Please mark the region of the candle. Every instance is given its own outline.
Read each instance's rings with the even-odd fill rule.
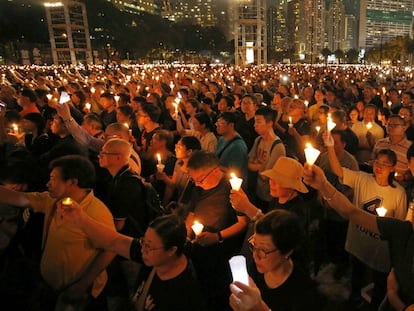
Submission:
[[[319,134],[321,126],[320,128],[320,126],[316,126],[315,128],[318,134]]]
[[[47,94],[46,96],[48,100],[51,100],[53,96],[52,94]]]
[[[169,87],[170,85],[171,92],[173,90],[175,86],[173,82],[174,81],[171,81]]]
[[[328,112],[327,123],[327,129],[329,133],[332,129],[334,129],[336,125],[337,124],[333,122],[331,116],[330,112],[329,114]]]
[[[289,121],[289,127],[292,127],[293,126],[292,117],[290,116],[288,117]]]
[[[61,95],[59,100],[59,104],[63,104],[70,101],[70,97],[67,93],[63,91],[62,93],[61,91]]]
[[[91,108],[91,104],[89,103],[87,103],[86,102],[85,107],[88,111],[89,112]]]
[[[173,103],[175,112],[176,117],[178,114],[178,104],[177,103]]]
[[[309,142],[308,144],[307,142],[306,147],[304,150],[306,159],[306,161],[309,165],[313,165],[318,157],[320,153],[321,152],[317,149],[313,148],[313,147]]]
[[[69,197],[67,197],[63,199],[61,203],[62,203],[63,207],[67,207],[71,206],[73,202],[71,198]]]
[[[371,122],[368,122],[366,125],[366,126],[369,131],[372,127],[373,126]]]
[[[392,105],[392,102],[390,101],[388,101],[387,104],[390,109]]]
[[[305,100],[304,103],[307,108],[309,104],[309,101]]]
[[[162,164],[161,161],[161,157],[160,153],[157,153],[156,155],[158,162],[158,164]]]
[[[237,256],[233,256],[229,261],[230,266],[233,279],[233,282],[238,281],[244,284],[248,285],[248,276],[245,257],[243,255],[239,255]]]
[[[383,206],[378,207],[380,208],[376,208],[376,213],[379,215],[377,216],[384,217],[386,215],[387,211],[387,209]]]
[[[117,105],[120,98],[120,96],[119,95],[115,95],[114,98],[116,102]]]
[[[295,94],[294,97],[294,99],[298,99],[299,97],[299,96]]]
[[[17,124],[15,123],[12,124],[13,132],[15,135],[19,134],[19,128]]]
[[[203,231],[204,225],[197,221],[194,221],[194,223],[191,227],[196,236],[197,236]]]
[[[382,91],[385,96],[386,90],[386,88],[384,87],[382,87]]]
[[[92,94],[94,94],[96,90],[93,86],[90,90]]]
[[[243,179],[239,178],[234,174],[236,173],[230,173],[231,178],[229,179],[230,183],[233,190],[239,191],[243,181]]]

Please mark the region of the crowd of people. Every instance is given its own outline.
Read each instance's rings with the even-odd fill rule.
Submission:
[[[16,309],[31,310],[120,310],[282,310],[327,310],[327,299],[313,278],[328,264],[334,264],[336,280],[350,277],[348,307],[357,310],[414,310],[413,206],[414,190],[414,82],[410,68],[342,66],[264,66],[260,67],[143,65],[139,66],[68,66],[64,67],[0,66],[0,293],[13,302]],[[232,280],[228,260],[237,253],[245,256],[250,279],[247,284]],[[149,186],[158,195],[164,215],[155,215],[149,200]],[[321,153],[315,163],[310,163],[304,150],[309,143]],[[360,295],[372,282],[367,301]],[[240,189],[235,188],[231,178],[243,181]]]

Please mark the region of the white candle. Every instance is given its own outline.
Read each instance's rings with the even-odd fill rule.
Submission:
[[[70,97],[67,93],[63,91],[62,93],[61,91],[61,95],[59,100],[59,104],[63,104],[70,101]]]
[[[327,129],[329,133],[332,129],[334,129],[336,125],[337,124],[333,122],[331,116],[330,112],[329,114],[328,112],[327,123]]]
[[[47,94],[46,96],[48,100],[51,100],[53,96],[52,94]]]
[[[85,107],[88,111],[89,112],[91,108],[91,104],[89,103],[87,103],[86,102]]]
[[[197,221],[194,221],[194,223],[191,227],[196,236],[197,236],[203,231],[204,225]]]
[[[288,117],[289,121],[289,126],[292,127],[293,125],[292,121],[292,117],[290,116]]]
[[[244,284],[248,285],[248,276],[245,257],[243,255],[239,255],[237,256],[233,256],[229,261],[230,266],[233,279],[233,282],[238,281]]]
[[[114,98],[116,102],[117,105],[120,98],[120,96],[119,95],[115,95]]]
[[[376,213],[379,215],[377,216],[384,217],[386,215],[387,211],[387,210],[384,206],[380,206],[382,207],[376,208]]]
[[[369,131],[372,127],[373,126],[371,122],[368,122],[366,125],[366,126]]]
[[[243,181],[243,179],[239,178],[234,174],[236,173],[230,173],[231,178],[229,179],[230,183],[233,190],[239,191]]]
[[[306,147],[304,150],[306,159],[306,161],[309,165],[313,165],[318,157],[320,153],[321,152],[317,149],[313,148],[313,147],[309,142],[308,144],[307,142]]]
[[[305,100],[304,103],[307,108],[309,104],[309,101]]]
[[[158,161],[158,165],[161,164],[162,164],[161,161],[161,157],[160,153],[157,153],[156,156]]]
[[[93,86],[90,90],[92,94],[94,94],[96,90],[95,89]]]
[[[392,102],[390,101],[387,102],[389,108],[391,108],[392,104]]]
[[[294,97],[294,99],[298,99],[299,97],[299,96],[295,94]]]
[[[19,128],[17,124],[15,123],[12,124],[13,132],[13,133],[17,135],[19,132]]]
[[[320,126],[316,126],[315,128],[318,134],[320,131],[321,126],[320,128]]]

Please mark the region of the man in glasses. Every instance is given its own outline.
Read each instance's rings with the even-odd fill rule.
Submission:
[[[203,151],[196,151],[191,156],[188,162],[188,172],[197,187],[193,192],[188,214],[186,220],[188,238],[193,241],[192,259],[204,291],[208,295],[207,300],[212,310],[230,310],[228,305],[229,287],[230,285],[228,259],[240,250],[243,234],[247,224],[247,217],[243,215],[238,215],[230,205],[229,196],[231,188],[227,177],[220,168],[218,159],[214,154]],[[204,225],[204,231],[195,236],[191,228],[195,220]]]

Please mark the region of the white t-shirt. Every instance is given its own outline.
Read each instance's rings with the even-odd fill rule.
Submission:
[[[343,168],[343,183],[354,189],[354,202],[355,206],[375,215],[377,215],[376,208],[382,206],[387,209],[386,217],[405,219],[406,213],[406,195],[404,189],[396,182],[394,182],[395,187],[378,185],[373,175],[363,172],[358,172]],[[390,268],[390,261],[387,241],[381,241],[379,235],[369,231],[365,228],[350,222],[349,223],[345,249],[350,253],[373,269],[382,272],[389,272]]]

